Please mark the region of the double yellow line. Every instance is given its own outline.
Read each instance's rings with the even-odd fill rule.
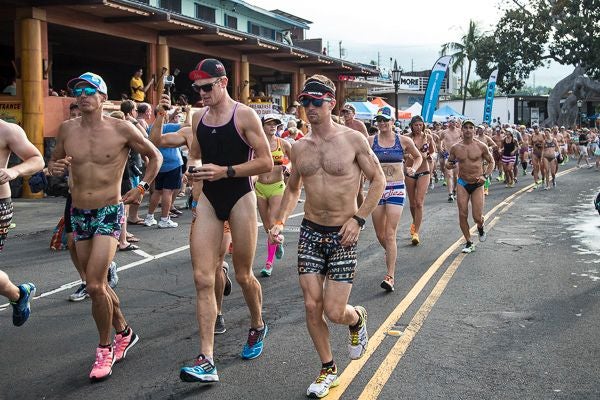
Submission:
[[[402,334],[365,387],[359,397],[360,400],[377,399],[394,370],[423,324],[433,307],[444,291],[453,275],[467,254],[459,253],[441,277],[427,298],[416,313]],[[361,359],[351,361],[347,367],[340,376],[340,386],[331,389],[328,400],[340,399],[344,393],[367,362],[372,354],[376,351],[393,327],[415,300],[434,275],[450,256],[463,242],[462,238],[455,242],[433,263],[370,338],[368,349]],[[502,214],[511,207],[515,199],[533,188],[532,183],[503,200],[488,212],[485,216],[486,221],[495,213]],[[488,232],[498,221],[500,216],[496,216],[486,226]],[[561,176],[577,169],[571,168],[560,173],[556,176]],[[472,226],[470,234],[475,234],[476,226]]]

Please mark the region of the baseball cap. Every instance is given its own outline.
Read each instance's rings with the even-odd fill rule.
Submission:
[[[539,124],[535,123],[532,125],[532,128],[539,128]]]
[[[473,126],[473,127],[477,127],[476,126],[473,120],[468,119],[464,121],[463,122],[462,124],[463,126],[469,124]]]
[[[356,113],[356,109],[353,105],[349,103],[345,103],[342,109],[343,110],[348,110],[354,112],[352,113]]]
[[[263,125],[266,123],[273,121],[276,121],[278,126],[279,125],[283,123],[282,122],[277,115],[273,114],[266,114],[268,115],[264,115],[261,120]]]
[[[388,107],[383,107],[378,110],[376,115],[375,118],[380,117],[382,117],[388,121],[392,119],[392,112],[390,108]]]
[[[194,70],[189,73],[189,79],[193,81],[201,79],[205,79],[222,77],[226,76],[226,71],[224,65],[218,60],[209,58],[203,60],[199,62]]]
[[[310,97],[320,99],[327,97],[335,97],[335,88],[328,85],[324,83],[319,80],[313,78],[309,78],[305,83],[303,89],[297,98],[306,97]]]
[[[72,79],[67,83],[67,87],[72,90],[78,83],[83,82],[88,83],[97,89],[101,93],[107,95],[107,86],[103,78],[98,75],[91,72],[87,72],[77,77]]]

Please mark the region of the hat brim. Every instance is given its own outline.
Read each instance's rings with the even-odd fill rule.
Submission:
[[[323,94],[319,95],[313,92],[303,92],[299,94],[298,99],[299,100],[304,97],[308,97],[316,99],[332,98],[335,96],[332,94],[327,92]]]
[[[269,122],[275,121],[276,123],[277,121],[277,125],[283,124],[282,123],[282,121],[278,119],[274,118],[268,118],[264,120],[263,121],[262,123],[263,125]]]

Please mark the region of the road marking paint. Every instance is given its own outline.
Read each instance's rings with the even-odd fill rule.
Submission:
[[[117,268],[118,272],[124,271],[152,261],[184,251],[189,249],[190,245],[186,245],[155,255],[151,255],[141,250],[133,250],[133,252],[143,257],[142,259],[122,266]],[[57,288],[41,294],[33,298],[36,299],[43,298],[72,288],[81,284],[81,279],[64,284]],[[289,219],[304,215],[304,211],[300,213],[292,214],[287,218]],[[11,303],[0,304],[0,311],[4,311]],[[263,226],[262,222],[258,222],[258,228]]]
[[[424,288],[429,281],[454,250],[456,250],[463,241],[462,236],[448,248],[430,267],[422,276],[380,326],[374,334],[370,337],[368,349],[360,360],[352,360],[339,376],[340,384],[336,388],[332,388],[328,397],[329,400],[334,400],[342,398],[341,397],[367,362],[370,357],[377,349],[386,337],[386,332],[392,328]],[[502,207],[511,206],[514,199],[533,188],[533,183],[524,187],[501,201],[484,216],[484,221],[489,219],[496,211]],[[561,176],[576,170],[576,167],[557,173],[557,176]],[[496,216],[487,226],[488,230],[496,224],[498,218]],[[476,225],[470,228],[470,234],[474,234],[476,230]]]

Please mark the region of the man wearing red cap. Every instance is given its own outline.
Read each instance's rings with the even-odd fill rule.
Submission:
[[[356,251],[358,237],[367,217],[376,207],[385,187],[385,177],[377,158],[362,134],[332,121],[331,113],[335,106],[335,87],[329,78],[319,75],[308,78],[298,99],[305,109],[313,132],[292,146],[291,161],[294,165],[270,234],[271,241],[277,243],[285,221],[293,210],[300,195],[303,182],[306,194],[305,217],[302,223],[298,245],[298,272],[305,303],[307,327],[322,363],[320,374],[307,390],[307,397],[321,398],[327,395],[330,387],[338,385],[337,369],[333,357],[325,315],[333,323],[349,326],[348,352],[351,359],[357,359],[363,356],[368,344],[367,321],[367,311],[361,306],[352,306],[348,304],[357,262]],[[370,182],[369,190],[363,204],[358,208],[356,201],[356,192],[362,172]]]
[[[268,328],[262,317],[262,292],[260,284],[252,272],[257,239],[256,195],[253,190],[252,177],[272,170],[273,162],[269,145],[263,132],[259,117],[254,110],[231,99],[227,91],[228,80],[223,63],[214,59],[204,59],[189,75],[194,89],[200,96],[205,107],[193,115],[192,124],[194,138],[189,153],[188,165],[196,168],[187,174],[191,180],[197,182],[202,181],[202,193],[196,206],[197,218],[191,229],[190,248],[197,294],[197,316],[199,325],[200,353],[193,366],[181,368],[180,379],[189,382],[215,382],[219,380],[213,356],[215,319],[218,314],[214,290],[215,274],[221,269],[217,262],[225,221],[229,221],[232,238],[235,243],[232,254],[236,278],[244,294],[251,316],[249,335],[241,354],[243,359],[254,359],[262,353],[263,344]]]
[[[72,196],[71,221],[76,249],[80,264],[85,270],[87,291],[92,300],[92,313],[98,330],[100,342],[96,350],[96,358],[89,376],[92,381],[104,380],[111,375],[113,364],[124,359],[128,351],[138,341],[138,337],[128,325],[123,315],[117,295],[108,285],[106,279],[110,263],[114,257],[124,218],[124,204],[135,203],[140,204],[145,191],[149,189],[148,183],[154,179],[162,162],[162,157],[159,151],[129,122],[103,116],[102,106],[107,97],[107,86],[100,76],[89,72],[69,81],[69,86],[77,100],[78,106],[82,114],[81,118],[64,121],[60,127],[54,152],[48,166],[50,176],[61,176],[69,169],[71,183],[70,187]],[[145,176],[138,186],[121,197],[121,180],[130,149],[148,158]],[[111,324],[117,333],[111,341]]]

